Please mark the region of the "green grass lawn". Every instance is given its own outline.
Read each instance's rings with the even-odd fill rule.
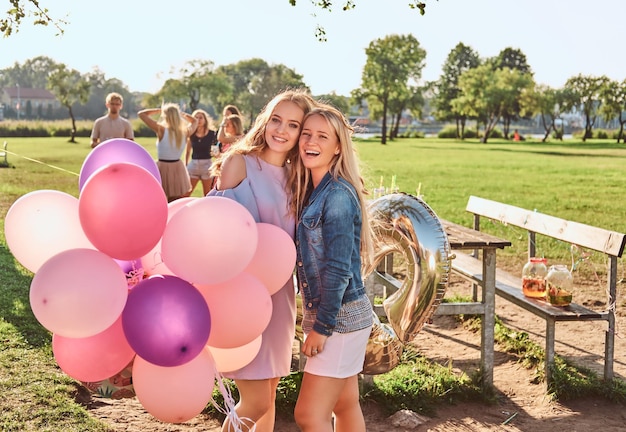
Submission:
[[[371,188],[378,187],[381,177],[388,188],[394,175],[400,191],[415,194],[418,188],[426,201],[440,217],[469,226],[472,217],[463,210],[470,194],[616,231],[626,232],[626,206],[624,202],[624,180],[626,176],[626,145],[607,141],[570,141],[549,143],[493,141],[483,145],[474,140],[462,141],[431,139],[401,139],[382,145],[375,139],[357,141],[357,149],[363,163],[367,185]],[[79,139],[77,144],[68,143],[66,138],[10,138],[8,145],[10,168],[0,168],[0,341],[0,392],[3,398],[3,408],[0,413],[0,431],[107,430],[92,418],[75,399],[80,387],[57,369],[51,352],[50,335],[35,319],[30,309],[28,294],[32,274],[15,261],[7,247],[4,232],[4,219],[9,208],[20,196],[35,190],[52,189],[78,196],[78,176],[83,162],[90,150],[88,138]],[[503,263],[525,261],[526,237],[515,229],[494,223],[483,225],[487,231],[513,241],[513,246],[502,252]],[[537,253],[569,263],[571,259],[570,245],[556,242],[541,242]],[[152,155],[156,154],[155,139],[143,138],[138,140]],[[593,257],[600,268],[605,265],[601,257]],[[617,270],[624,275],[624,257]],[[197,186],[194,196],[201,196],[201,185]]]

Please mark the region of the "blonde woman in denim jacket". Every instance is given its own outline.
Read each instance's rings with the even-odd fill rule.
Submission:
[[[307,356],[302,384],[295,410],[295,420],[302,431],[365,432],[365,424],[359,401],[358,374],[362,370],[366,348],[373,322],[372,307],[366,295],[361,275],[362,259],[370,259],[371,241],[365,205],[363,184],[351,138],[353,130],[341,112],[330,106],[324,105],[314,109],[305,117],[299,143],[299,158],[295,167],[297,177],[293,183],[297,219],[296,238],[298,286],[303,299],[303,318],[302,327],[306,337],[301,351]]]

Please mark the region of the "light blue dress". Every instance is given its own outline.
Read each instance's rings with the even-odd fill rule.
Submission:
[[[220,191],[213,189],[207,196],[224,196],[235,200],[246,207],[258,222],[270,223],[280,227],[294,239],[295,219],[288,211],[288,201],[285,189],[286,179],[286,169],[272,165],[253,155],[244,155],[247,176],[236,188]],[[295,289],[291,277],[288,282],[277,292],[272,297],[273,309],[270,323],[263,333],[260,351],[251,363],[236,371],[225,374],[228,378],[254,380],[281,377],[289,375],[291,371],[292,349],[295,336],[296,305],[295,300]]]

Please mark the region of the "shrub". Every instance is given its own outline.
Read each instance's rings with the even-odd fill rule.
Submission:
[[[607,131],[605,130],[599,129],[595,131],[594,132],[594,138],[601,139],[608,139],[609,137],[609,135]]]
[[[447,126],[440,130],[438,134],[438,138],[457,138],[457,133],[456,126]]]

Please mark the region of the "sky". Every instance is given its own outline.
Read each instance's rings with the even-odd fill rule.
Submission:
[[[343,0],[336,0],[332,12],[314,8],[309,0],[299,0],[294,8],[285,0],[180,0],[172,2],[149,0],[107,0],[102,2],[70,0],[39,0],[53,17],[67,20],[64,34],[57,36],[55,27],[34,26],[25,21],[18,33],[0,39],[0,70],[43,54],[84,74],[99,69],[107,79],[118,78],[132,91],[157,92],[167,78],[180,76],[176,72],[191,60],[211,60],[216,67],[258,57],[271,64],[283,64],[302,76],[314,95],[334,93],[347,96],[360,85],[362,70],[366,62],[365,49],[373,40],[395,34],[413,34],[427,54],[422,75],[424,81],[438,80],[442,66],[451,50],[460,42],[473,48],[481,58],[493,57],[507,47],[522,50],[537,82],[557,88],[563,86],[568,78],[580,74],[597,76],[604,75],[619,81],[626,79],[626,59],[623,48],[626,41],[626,0],[428,0],[425,16],[408,6],[409,0],[356,0],[356,10],[342,11]],[[317,23],[326,29],[327,42],[319,42],[314,35]]]

